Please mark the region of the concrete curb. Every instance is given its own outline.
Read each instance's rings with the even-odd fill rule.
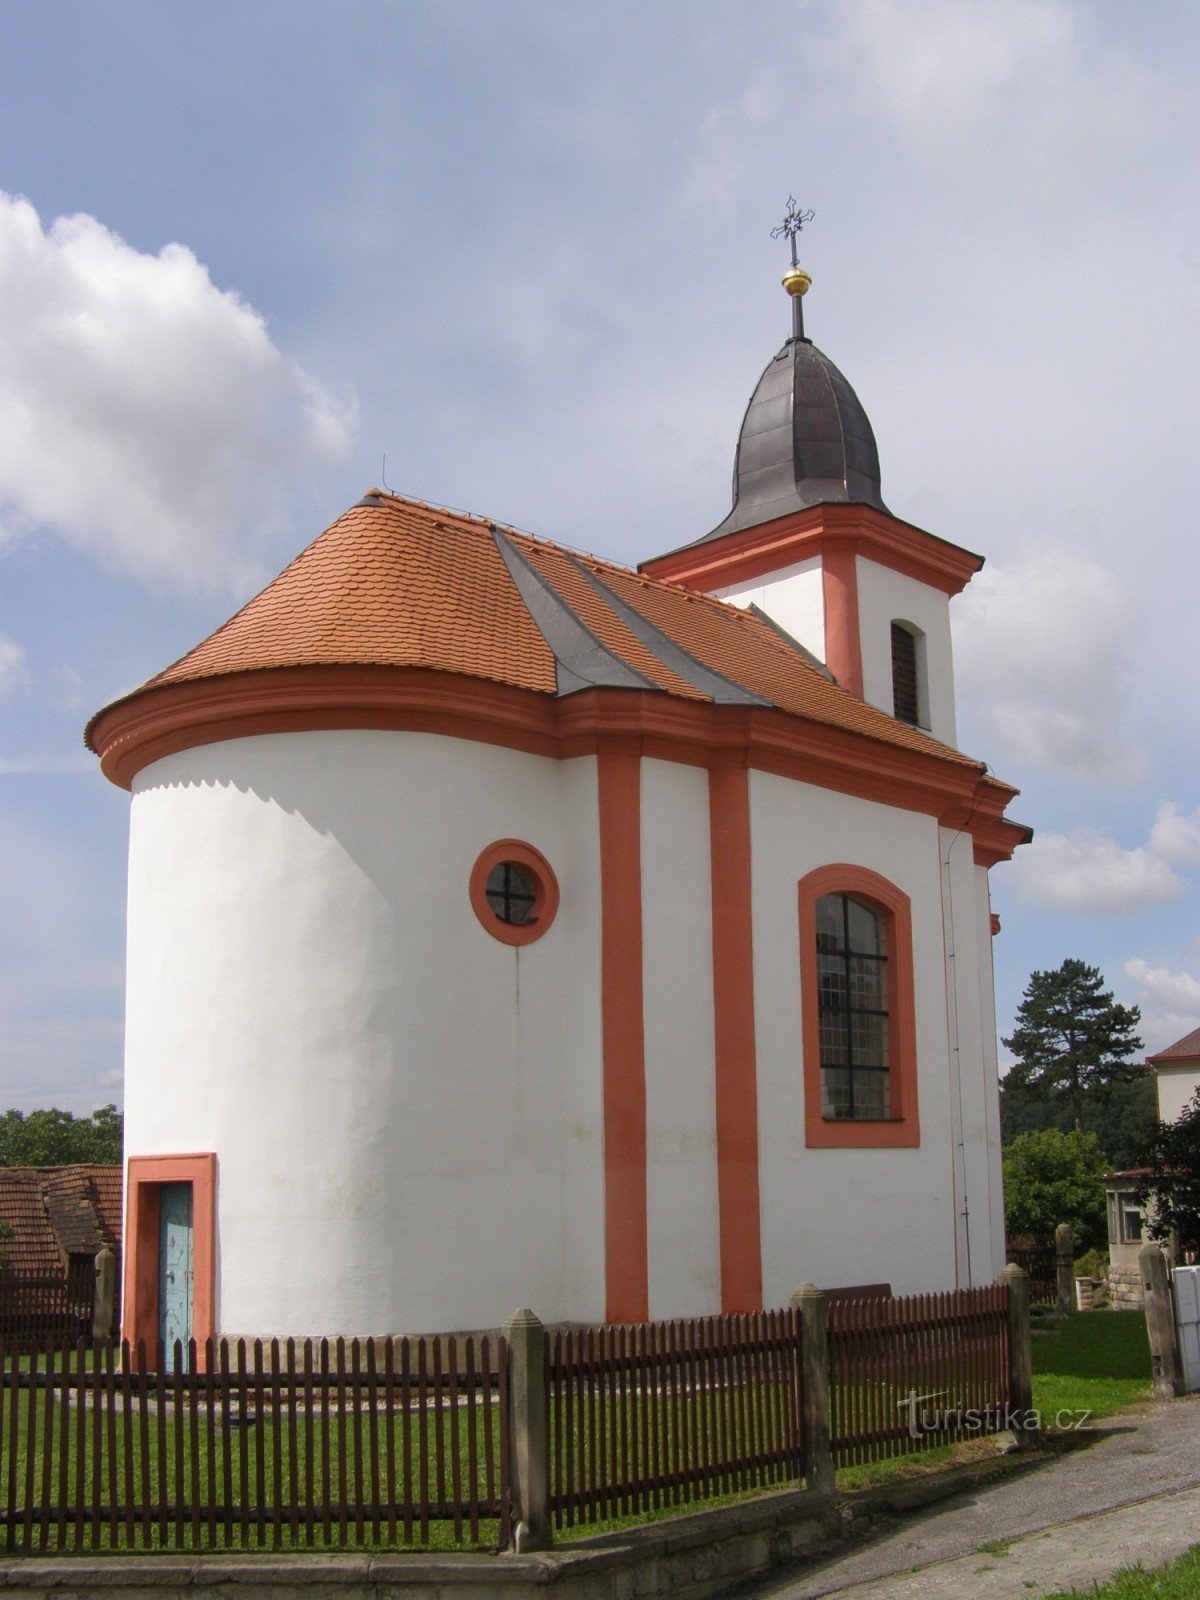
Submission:
[[[787,1489],[724,1507],[681,1515],[644,1526],[563,1544],[538,1554],[304,1553],[32,1557],[0,1560],[0,1592],[9,1600],[30,1600],[52,1593],[62,1600],[143,1600],[148,1591],[171,1600],[194,1600],[199,1589],[238,1600],[476,1600],[486,1590],[500,1592],[509,1600],[535,1600],[550,1584],[563,1600],[626,1600],[669,1593],[684,1600],[700,1600],[777,1569],[833,1552],[885,1520],[977,1487],[1048,1458],[1050,1452],[1028,1451],[841,1496]]]

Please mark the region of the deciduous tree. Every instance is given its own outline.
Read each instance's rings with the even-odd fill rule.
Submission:
[[[114,1104],[109,1104],[84,1117],[56,1108],[24,1112],[9,1110],[0,1115],[0,1166],[42,1166],[78,1163],[120,1164],[122,1158],[123,1118]]]
[[[1060,1222],[1072,1225],[1077,1249],[1103,1245],[1106,1240],[1106,1201],[1102,1180],[1107,1164],[1094,1134],[1048,1129],[1019,1135],[1006,1154],[1003,1162],[1006,1228],[1010,1235],[1030,1233],[1043,1236],[1052,1233]]]
[[[1200,1252],[1200,1089],[1175,1123],[1160,1123],[1145,1152],[1144,1164],[1151,1170],[1140,1196],[1145,1211],[1148,1232],[1156,1239],[1166,1241],[1174,1235],[1181,1249],[1190,1253]]]

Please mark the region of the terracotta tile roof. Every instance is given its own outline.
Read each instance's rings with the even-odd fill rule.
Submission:
[[[900,722],[832,682],[796,652],[769,622],[727,602],[591,559],[586,563],[620,595],[663,631],[716,670],[762,696],[781,709],[806,718],[971,766],[979,764],[917,729]]]
[[[0,1220],[11,1227],[13,1236],[0,1247],[7,1259],[6,1276],[37,1278],[61,1275],[64,1264],[45,1206],[40,1171],[30,1168],[0,1168]]]
[[[121,1243],[121,1168],[86,1164],[50,1168],[0,1167],[0,1220],[11,1225],[14,1237],[1,1247],[8,1258],[6,1277],[57,1278],[64,1272],[65,1257],[75,1252],[93,1255],[105,1244],[119,1251]]]
[[[370,490],[241,610],[206,640],[145,685],[145,689],[261,669],[337,665],[420,667],[487,680],[553,696],[559,689],[555,652],[524,601],[489,522]],[[980,764],[880,711],[830,681],[766,621],[723,601],[504,528],[504,539],[562,606],[576,638],[594,638],[611,657],[668,695],[702,702],[714,699],[712,673],[729,681],[735,698],[766,701],[787,713],[961,766]]]
[[[1156,1062],[1160,1061],[1185,1060],[1200,1058],[1200,1029],[1199,1027],[1163,1050],[1149,1057],[1150,1061]]]
[[[554,657],[522,602],[485,523],[390,497],[349,509],[256,597],[199,646],[150,681],[156,685],[252,669],[307,665],[393,665],[431,668],[554,693],[556,688]]]

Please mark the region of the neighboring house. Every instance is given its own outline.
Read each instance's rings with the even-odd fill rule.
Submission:
[[[1200,1088],[1200,1029],[1196,1029],[1162,1051],[1147,1058],[1147,1064],[1154,1074],[1159,1121],[1174,1122],[1179,1118]]]
[[[1140,1186],[1148,1175],[1148,1169],[1140,1168],[1107,1174],[1104,1178],[1108,1212],[1110,1265],[1110,1288],[1113,1306],[1140,1306],[1143,1300],[1137,1254],[1146,1237],[1144,1210],[1138,1199]],[[1200,1087],[1200,1028],[1147,1059],[1147,1065],[1154,1076],[1158,1119],[1163,1122],[1177,1121]]]
[[[91,1328],[94,1258],[105,1245],[121,1255],[122,1174],[120,1167],[76,1164],[56,1167],[0,1167],[0,1220],[12,1229],[12,1237],[0,1245],[6,1264],[0,1275],[0,1336],[26,1330],[36,1324],[71,1335]]]
[[[988,869],[1029,837],[1003,814],[1014,792],[956,746],[949,606],[982,559],[895,517],[883,503],[872,427],[848,382],[797,328],[761,376],[737,442],[733,511],[712,533],[630,570],[479,519],[371,489],[209,640],[91,720],[87,737],[111,780],[132,790],[125,1127],[128,1194],[125,1330],[134,1337],[408,1331],[493,1326],[523,1303],[547,1319],[628,1320],[783,1305],[796,1283],[891,1282],[899,1293],[989,1282],[1003,1264],[1003,1219]]]

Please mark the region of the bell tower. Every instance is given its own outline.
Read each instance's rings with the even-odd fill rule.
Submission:
[[[767,364],[746,408],[735,455],[731,511],[711,532],[686,545],[640,564],[643,572],[761,611],[822,663],[841,686],[890,714],[922,727],[950,746],[956,742],[949,602],[982,566],[982,558],[893,516],[882,499],[878,451],[870,421],[850,382],[804,332],[803,301],[813,280],[798,263],[797,236],[811,216],[789,198],[787,216],[773,234],[790,240],[791,262],[781,281],[792,305],[792,334]]]

